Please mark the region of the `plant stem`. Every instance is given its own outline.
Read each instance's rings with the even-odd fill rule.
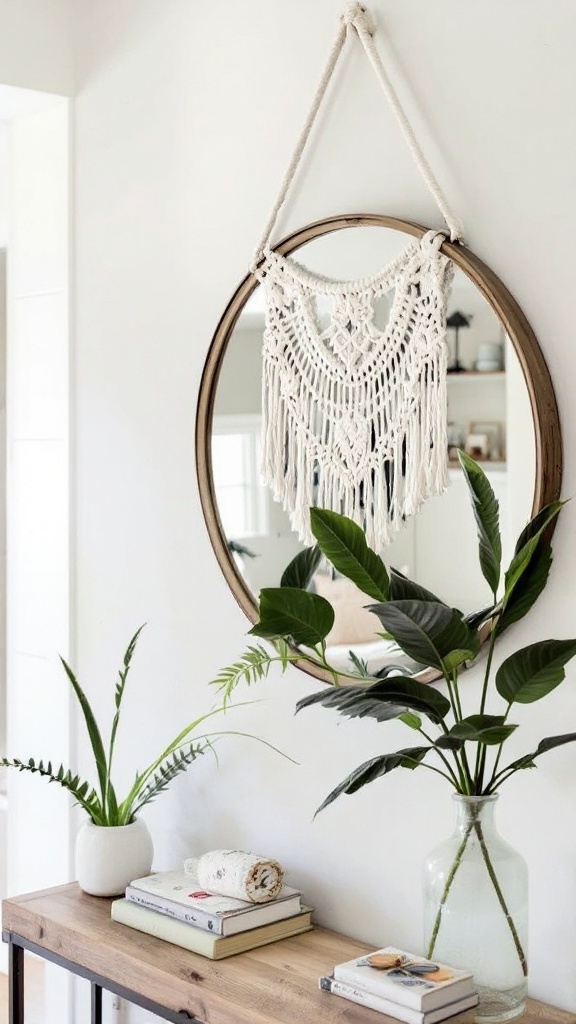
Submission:
[[[497,771],[503,750],[504,742],[503,740],[499,745],[498,751],[495,760],[491,777],[487,785],[487,789],[490,790],[497,777]],[[509,703],[503,719],[503,724],[505,723],[511,707],[511,703]]]
[[[436,916],[426,955],[428,960],[432,958],[441,922],[443,910],[445,905],[455,876],[464,854],[473,825],[472,821],[467,827],[464,836],[456,854],[453,864],[447,877]]]
[[[338,678],[338,673],[329,663],[326,658],[326,643],[324,639],[321,643],[320,648],[316,647],[314,648],[318,655],[324,668],[332,675],[332,685],[339,688],[340,684]]]
[[[493,626],[490,636],[489,648],[485,673],[483,683],[480,708],[480,715],[484,714],[493,655],[496,637],[496,630]],[[475,792],[480,795],[482,793],[486,756],[486,746],[480,743],[477,750],[475,770]],[[496,600],[496,594],[493,599]]]
[[[466,795],[474,795],[474,783],[471,774],[465,747],[463,746],[461,753],[463,765],[466,777],[467,784]]]
[[[463,716],[462,711],[459,692],[458,679],[458,670],[456,667],[453,671],[453,683],[456,706],[457,714],[457,721],[461,721]]]
[[[452,712],[455,722],[460,721],[461,715],[459,718],[458,711],[458,707],[455,693],[452,680],[448,674],[445,677],[447,685],[449,699],[450,701]]]
[[[527,976],[528,972],[526,957],[513,919],[508,909],[495,872],[490,857],[483,835],[482,827],[480,822],[475,821],[473,826],[477,834],[480,845],[487,870],[493,885],[499,902],[502,909],[511,932],[514,943],[520,962],[524,976]]]
[[[429,765],[421,761],[418,766],[432,771],[438,774],[442,777],[446,779],[452,784],[454,783],[454,779],[452,775],[449,775],[437,768],[432,765]]]
[[[459,792],[470,795],[471,791],[470,776],[469,769],[465,761],[465,754],[460,758],[457,751],[454,751],[454,759],[457,766],[459,778],[459,785],[456,787]],[[455,722],[461,721],[461,713],[459,714],[459,704],[452,680],[449,673],[445,673],[445,679],[452,711]]]
[[[421,728],[417,730],[434,748],[436,752],[444,764],[449,774],[452,783],[458,792],[459,784],[458,779],[448,759],[441,749],[436,746],[433,739]]]

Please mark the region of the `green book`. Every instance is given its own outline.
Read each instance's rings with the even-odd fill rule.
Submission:
[[[311,930],[313,926],[311,921],[312,909],[305,906],[301,912],[291,917],[252,929],[228,936],[222,936],[173,918],[155,910],[151,910],[129,900],[122,898],[113,901],[111,905],[111,916],[114,921],[182,947],[206,957],[215,960],[220,959]]]

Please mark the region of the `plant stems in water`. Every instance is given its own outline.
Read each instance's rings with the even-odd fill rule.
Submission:
[[[466,828],[464,836],[456,854],[453,864],[447,877],[435,920],[426,955],[428,960],[432,958],[441,923],[443,910],[445,905],[455,876],[464,854],[473,825],[472,821]]]
[[[472,830],[476,833],[488,873],[512,936],[524,977],[528,974],[527,960],[513,919],[509,911],[491,860],[489,852],[483,834],[481,823],[475,818],[468,824],[449,873],[447,877],[435,920],[427,951],[427,958],[432,959],[442,919],[442,915],[450,890],[466,849]]]
[[[524,976],[526,977],[528,973],[527,960],[513,919],[508,909],[493,866],[491,860],[484,838],[481,823],[476,820],[473,826],[478,838],[487,870],[495,890],[499,902],[502,909],[511,932],[515,947],[517,952]]]

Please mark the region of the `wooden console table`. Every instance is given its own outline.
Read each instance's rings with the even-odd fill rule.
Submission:
[[[392,1018],[318,990],[318,977],[328,972],[334,964],[365,952],[368,945],[322,928],[215,962],[110,920],[110,900],[88,896],[74,883],[5,900],[2,906],[2,937],[10,946],[9,1024],[24,1024],[24,950],[31,951],[91,982],[91,1024],[100,1024],[103,988],[176,1024],[301,1024],[398,1024]],[[576,1024],[576,1016],[529,999],[527,1012],[515,1021],[519,1024]],[[471,1024],[474,1020],[474,1010],[449,1019],[454,1024]]]

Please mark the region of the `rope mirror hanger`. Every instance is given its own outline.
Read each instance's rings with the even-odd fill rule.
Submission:
[[[263,345],[262,473],[265,482],[289,516],[291,524],[303,544],[313,543],[309,525],[309,506],[331,507],[361,525],[371,546],[381,550],[409,517],[417,513],[429,496],[442,493],[447,487],[446,307],[453,266],[441,249],[447,232],[453,241],[460,237],[459,227],[413,133],[387,75],[374,42],[374,25],[365,7],[355,2],[340,17],[337,34],[278,196],[250,268],[265,292],[266,312]],[[350,38],[358,39],[384,91],[416,163],[446,223],[446,232],[428,231],[412,241],[403,254],[367,280],[333,281],[308,269],[272,248],[272,235],[345,42]],[[389,295],[392,309],[385,331],[376,327],[374,312],[378,301]],[[332,309],[328,327],[318,322],[317,303],[328,298]]]

